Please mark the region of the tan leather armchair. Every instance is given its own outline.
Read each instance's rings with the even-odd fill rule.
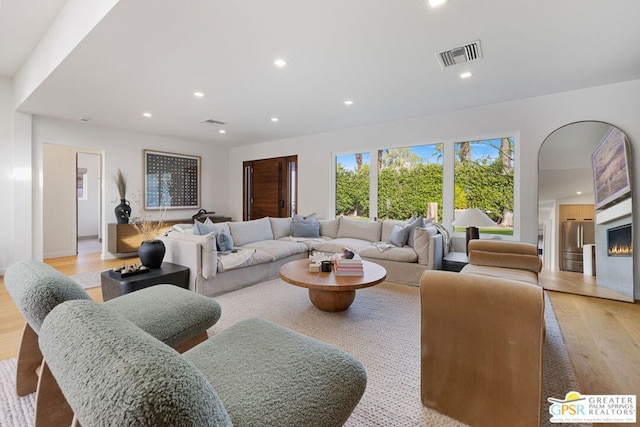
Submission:
[[[421,333],[421,398],[424,405],[472,426],[539,426],[540,420],[542,373],[542,349],[544,329],[544,304],[542,288],[532,284],[490,276],[426,270],[421,279],[422,328]]]

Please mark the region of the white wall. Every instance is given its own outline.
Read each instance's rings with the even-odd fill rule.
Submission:
[[[331,166],[334,154],[351,151],[371,151],[398,146],[476,139],[490,135],[520,133],[516,155],[520,156],[520,185],[516,184],[516,204],[519,208],[520,240],[536,244],[538,223],[537,180],[537,161],[539,148],[546,137],[558,127],[580,120],[598,120],[611,123],[625,132],[631,140],[634,164],[640,166],[640,80],[503,103],[476,108],[379,124],[231,149],[229,158],[230,214],[240,219],[242,211],[242,162],[247,160],[297,154],[299,171],[299,211],[303,213],[317,211],[320,217],[331,217],[332,193]],[[640,187],[640,173],[634,175],[634,195]],[[640,273],[640,263],[634,263],[636,284]],[[640,286],[635,285],[635,297],[640,299]],[[638,235],[638,227],[634,227],[634,240]]]
[[[76,227],[76,194],[75,189],[76,149],[67,146],[51,144],[43,144],[43,227],[44,231],[43,240],[43,255],[45,259],[77,255],[76,238],[77,234]]]
[[[221,213],[229,213],[228,176],[228,150],[208,146],[202,143],[137,133],[90,125],[82,122],[73,122],[41,117],[33,117],[33,167],[36,178],[41,172],[43,167],[43,143],[68,146],[93,151],[102,149],[104,178],[103,185],[103,220],[102,236],[107,236],[106,223],[115,222],[114,208],[120,202],[112,176],[119,167],[126,175],[128,182],[127,198],[132,200],[133,216],[138,211],[141,198],[143,182],[143,150],[147,149],[201,156],[201,207]],[[33,215],[34,243],[33,252],[37,255],[38,249],[43,247],[43,234],[48,232],[43,226],[43,210],[39,206],[43,198],[43,188],[41,180],[34,188],[34,208]],[[168,210],[165,215],[165,219],[190,218],[198,209],[186,210]],[[108,238],[103,238],[103,257],[110,257],[106,249]]]
[[[9,78],[0,77],[0,154],[0,197],[2,208],[0,211],[0,232],[3,237],[0,241],[0,273],[4,273],[3,267],[9,264],[13,259],[13,187],[13,133],[12,82]]]
[[[101,209],[100,210],[101,194],[101,155],[81,152],[77,153],[77,167],[86,169],[86,199],[78,199],[77,204],[77,230],[78,238],[89,237],[100,237]]]

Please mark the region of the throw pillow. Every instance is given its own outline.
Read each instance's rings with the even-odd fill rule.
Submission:
[[[316,238],[320,236],[320,225],[317,221],[316,216],[316,212],[305,217],[295,214],[292,220],[292,236],[297,237]]]
[[[408,221],[406,227],[408,227],[409,231],[407,239],[407,244],[412,247],[414,247],[414,237],[415,229],[419,227],[424,227],[423,221],[423,217],[422,216],[418,216],[418,217],[410,221]]]
[[[232,236],[228,233],[221,231],[216,236],[216,240],[217,250],[220,252],[228,252],[234,249],[234,244]]]
[[[209,224],[205,222],[205,223],[195,220],[193,226],[193,234],[198,235],[205,235],[213,233],[217,233],[218,231],[217,227],[211,222]]]
[[[430,238],[437,234],[437,230],[434,226],[429,226],[425,228],[420,227],[415,229],[415,233],[414,240],[415,247],[414,248],[418,256],[418,263],[424,265],[428,265],[430,257]]]
[[[395,225],[393,229],[389,238],[389,242],[398,247],[402,247],[406,244],[409,232],[409,228],[406,226]]]

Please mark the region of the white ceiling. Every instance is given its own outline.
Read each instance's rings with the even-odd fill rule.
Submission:
[[[13,76],[34,48],[49,26],[67,0],[1,0],[0,5],[0,76]]]
[[[93,124],[190,139],[223,146],[262,142],[405,118],[640,78],[640,1],[634,0],[597,1],[593,0],[453,0],[438,9],[430,9],[424,0],[261,0],[191,0],[184,2],[165,0],[121,0],[84,40],[22,105],[20,111],[72,120],[88,116]],[[485,59],[441,70],[434,53],[480,39]],[[12,9],[5,4],[50,2],[27,0],[2,0],[0,18]],[[226,135],[218,134],[218,128],[199,123],[211,118],[225,122]],[[0,70],[16,70],[2,51]],[[272,65],[275,58],[284,57],[290,64],[282,70]],[[462,81],[458,75],[463,71],[473,71],[473,77]],[[206,96],[197,100],[191,93],[198,89]],[[351,107],[342,104],[347,97],[355,102]],[[141,117],[146,110],[154,114],[152,118]],[[0,27],[13,19],[3,16]],[[270,121],[272,116],[280,117],[278,124]],[[34,33],[42,28],[33,24]]]

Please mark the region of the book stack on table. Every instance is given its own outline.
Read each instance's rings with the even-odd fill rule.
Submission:
[[[334,274],[337,276],[364,276],[363,265],[361,258],[357,254],[351,259],[339,258],[334,261]]]

